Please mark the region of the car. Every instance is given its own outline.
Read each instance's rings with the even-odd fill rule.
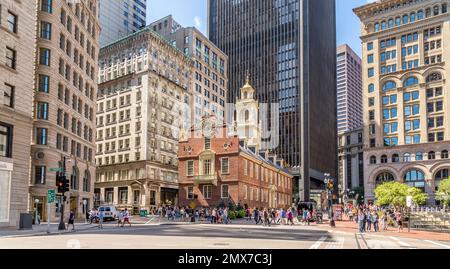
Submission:
[[[113,221],[117,219],[118,217],[118,211],[117,207],[113,206],[105,205],[107,206],[100,206],[98,210],[104,212],[103,216],[103,220],[109,220]]]

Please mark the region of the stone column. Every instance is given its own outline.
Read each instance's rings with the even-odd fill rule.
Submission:
[[[100,188],[100,195],[99,199],[100,199],[99,203],[100,205],[104,203],[106,199],[105,198],[105,188]]]
[[[127,204],[131,206],[133,205],[133,192],[131,186],[128,186],[128,195]]]
[[[116,205],[117,205],[119,200],[118,197],[118,187],[114,187],[113,198],[113,204]]]

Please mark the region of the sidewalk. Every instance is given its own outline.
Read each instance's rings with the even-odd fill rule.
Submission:
[[[74,232],[71,226],[69,230],[58,231],[59,223],[50,223],[50,233],[47,233],[47,223],[42,223],[39,225],[33,225],[31,230],[20,230],[16,228],[0,228],[0,238],[16,237],[35,236],[52,234],[56,234],[69,233]],[[75,223],[75,231],[81,231],[90,229],[98,226],[95,224],[86,224],[84,222],[80,223]]]
[[[364,234],[373,235],[377,235],[392,236],[409,238],[420,239],[435,240],[446,241],[450,241],[450,233],[444,233],[427,231],[417,230],[412,229],[408,233],[408,228],[404,228],[402,232],[398,232],[397,228],[393,227],[388,227],[388,230],[386,231],[375,233],[372,226],[372,232],[367,232]],[[359,233],[358,226],[356,222],[344,221],[335,221],[336,227],[330,227],[328,220],[324,220],[324,223],[317,225],[317,227],[326,228],[338,231],[353,233]]]

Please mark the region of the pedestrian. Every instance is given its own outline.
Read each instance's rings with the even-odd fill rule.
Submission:
[[[216,208],[213,208],[211,216],[211,224],[215,224],[217,221],[217,212]]]
[[[264,226],[268,226],[270,227],[269,213],[267,209],[265,207],[263,214],[264,219],[263,217],[264,222],[263,224]]]
[[[103,210],[99,210],[98,212],[99,222],[99,229],[103,229],[104,213],[104,211]]]
[[[281,222],[284,226],[285,225],[287,224],[286,219],[286,212],[282,207],[281,212]]]
[[[121,224],[123,224],[123,212],[124,214],[123,210],[119,212],[118,215],[118,226],[117,224],[118,228]],[[121,226],[123,227],[123,225]]]
[[[374,230],[375,232],[379,232],[379,216],[377,211],[374,211],[372,215],[372,221],[374,226]]]
[[[290,209],[289,208],[287,215],[288,221],[288,225],[290,222],[290,225],[294,225],[293,218],[292,210]]]
[[[307,210],[307,214],[306,219],[307,225],[310,226],[311,216],[311,211],[309,210]]]
[[[257,207],[254,211],[254,220],[256,225],[260,224],[259,223],[259,211]]]
[[[364,233],[364,222],[365,216],[364,212],[360,209],[357,216],[358,225],[359,229],[359,233]]]
[[[72,225],[73,229],[71,230],[75,230],[74,222],[75,220],[75,216],[73,211],[71,211],[69,217],[67,229],[69,229],[69,226]]]
[[[124,220],[122,224],[122,227],[124,227],[125,223],[128,223],[130,228],[131,226],[130,219],[130,215],[126,207],[123,215],[124,219]]]
[[[399,209],[396,213],[396,219],[398,227],[398,232],[401,233],[399,232],[403,231],[403,221],[402,217],[403,218],[402,214],[400,210]]]
[[[387,231],[388,225],[388,216],[386,211],[384,210],[382,218],[382,229],[383,231]]]
[[[353,220],[353,211],[352,210],[348,210],[348,214],[347,212],[349,220],[351,223]]]

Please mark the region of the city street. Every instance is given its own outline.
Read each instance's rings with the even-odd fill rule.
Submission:
[[[236,249],[380,249],[450,249],[450,241],[432,240],[424,240],[405,237],[395,236],[390,233],[386,235],[369,233],[361,235],[346,231],[332,230],[325,226],[282,226],[266,227],[241,224],[223,225],[160,223],[162,224],[139,225],[131,227],[119,228],[112,224],[107,224],[103,230],[93,227],[89,229],[66,234],[22,237],[0,238],[0,249],[7,249],[91,249]]]

